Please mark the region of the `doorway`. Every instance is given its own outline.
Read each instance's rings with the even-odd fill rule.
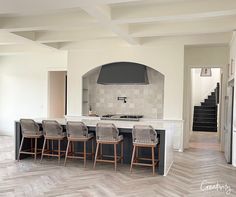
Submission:
[[[184,72],[185,77],[184,80],[185,81],[184,86],[184,108],[183,119],[185,120],[184,129],[184,147],[185,149],[190,147],[190,139],[194,132],[192,131],[193,113],[192,92],[192,82],[193,84],[192,77],[192,69],[201,69],[202,67],[200,66],[193,66],[189,65],[191,66],[186,66]],[[224,136],[222,135],[224,131],[224,117],[225,113],[224,112],[225,108],[224,101],[225,103],[226,88],[221,88],[226,86],[227,77],[225,77],[227,72],[225,68],[226,67],[221,66],[217,67],[218,66],[209,66],[211,65],[203,67],[203,68],[216,68],[220,69],[220,74],[221,72],[220,78],[220,82],[219,101],[219,105],[217,109],[218,113],[217,116],[218,124],[217,126],[218,132],[210,132],[216,134],[218,142],[219,144],[220,142],[220,151],[224,151],[224,142],[223,138]]]
[[[48,118],[64,118],[67,112],[67,72],[65,71],[48,71]]]
[[[191,92],[192,98],[191,104],[192,116],[192,123],[191,127],[193,132],[219,132],[219,110],[220,106],[219,99],[220,86],[221,76],[221,72],[220,68],[191,68],[191,86],[192,94]]]

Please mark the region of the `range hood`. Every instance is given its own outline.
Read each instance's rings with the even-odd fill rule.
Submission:
[[[114,62],[116,63],[112,63],[104,65],[103,65],[100,71],[99,76],[97,82],[99,84],[107,85],[118,84],[139,84],[141,85],[148,84],[147,70],[146,66],[141,64],[129,62]]]

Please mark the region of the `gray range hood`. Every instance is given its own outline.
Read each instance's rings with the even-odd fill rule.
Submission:
[[[99,76],[97,82],[99,84],[107,85],[116,84],[139,84],[141,85],[148,84],[147,70],[146,66],[141,64],[129,62],[114,62],[116,63],[112,63],[104,65],[103,65],[100,71]]]

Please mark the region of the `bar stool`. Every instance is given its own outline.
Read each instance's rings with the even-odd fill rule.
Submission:
[[[84,161],[84,167],[86,167],[86,161],[87,155],[91,155],[93,159],[94,151],[94,149],[93,144],[94,134],[92,133],[88,133],[88,129],[86,125],[82,122],[70,121],[68,121],[66,126],[68,143],[67,144],[66,154],[65,159],[64,165],[66,165],[67,158],[72,158],[83,159]],[[73,143],[75,142],[83,142],[84,148],[83,147],[83,152],[75,152],[73,149]],[[92,145],[92,149],[91,153],[87,153],[86,146],[86,145],[88,141],[91,141]],[[69,155],[69,150],[70,144],[71,142],[72,148],[71,155]],[[84,156],[75,156],[75,154],[81,154]]]
[[[146,125],[135,125],[133,128],[132,132],[133,144],[133,150],[131,163],[130,172],[132,172],[132,169],[133,165],[148,166],[152,167],[153,171],[153,176],[155,173],[155,167],[159,161],[159,157],[156,161],[154,154],[154,150],[157,144],[158,144],[158,157],[160,154],[160,143],[158,143],[158,140],[156,131],[154,130],[152,126]],[[151,148],[152,155],[151,159],[149,158],[142,158],[138,156],[138,152],[139,148],[143,148],[141,147]],[[147,161],[151,161],[152,163],[150,164],[142,162],[142,163],[137,161],[140,160]]]
[[[38,152],[39,149],[37,147],[37,140],[43,136],[42,130],[41,132],[39,126],[34,120],[30,119],[20,119],[20,122],[22,134],[22,138],[19,150],[18,157],[18,162],[20,158],[20,154],[29,154],[34,155],[34,160],[36,160],[37,154],[39,154],[42,152],[40,151]],[[22,151],[22,149],[25,137],[31,139],[31,148]],[[33,145],[33,138],[35,142],[34,144],[34,148],[32,147]]]
[[[44,135],[44,140],[42,152],[41,159],[41,163],[44,155],[46,156],[57,157],[58,157],[58,163],[59,165],[61,156],[66,155],[61,153],[66,151],[61,151],[61,141],[66,137],[66,133],[64,132],[62,127],[57,121],[51,120],[43,120],[42,123]],[[51,140],[52,142],[52,148],[51,153],[45,153],[45,146],[47,141],[51,142],[48,140]],[[54,150],[53,147],[53,141],[56,141],[58,142],[58,150]],[[54,152],[57,152],[57,154],[54,154]]]
[[[96,126],[96,138],[97,144],[95,158],[94,164],[94,168],[95,170],[96,162],[101,162],[114,163],[115,167],[115,172],[117,168],[117,161],[121,161],[122,164],[123,160],[123,136],[118,134],[120,133],[119,132],[115,125],[111,123],[98,123]],[[114,156],[108,155],[103,155],[102,150],[102,146],[103,144],[114,145]],[[117,145],[120,144],[121,146],[121,151],[120,156],[117,156]],[[103,159],[102,157],[110,157],[115,159],[113,160]],[[98,153],[100,147],[100,154],[98,157]],[[100,146],[101,144],[101,148]]]

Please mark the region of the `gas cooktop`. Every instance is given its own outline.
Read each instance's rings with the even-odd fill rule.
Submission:
[[[106,114],[108,115],[103,115],[101,118],[101,120],[117,120],[132,121],[139,121],[140,118],[144,118],[143,117],[142,115],[133,115],[117,114]]]

